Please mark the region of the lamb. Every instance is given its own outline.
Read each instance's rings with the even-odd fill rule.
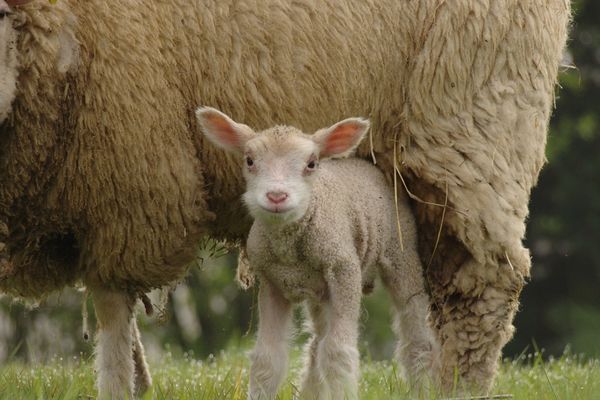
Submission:
[[[426,320],[429,298],[425,291],[422,266],[417,252],[415,223],[406,197],[401,196],[397,208],[393,193],[381,171],[368,162],[356,159],[328,160],[349,155],[362,140],[369,127],[368,121],[357,118],[346,119],[329,128],[320,130],[311,137],[292,127],[279,125],[257,134],[246,125],[238,124],[216,109],[204,107],[197,110],[197,117],[205,135],[215,145],[238,155],[244,162],[244,176],[247,184],[243,199],[254,219],[247,243],[249,262],[260,278],[259,305],[260,321],[250,376],[249,399],[274,398],[286,371],[287,347],[292,315],[292,304],[306,301],[313,325],[313,337],[307,349],[308,359],[301,393],[304,398],[356,398],[359,360],[357,345],[361,293],[373,288],[375,276],[379,273],[394,302],[399,338],[398,355],[412,380],[434,370],[438,346]],[[404,250],[398,244],[397,217],[402,228]]]
[[[544,147],[556,79],[570,17],[569,1],[557,0],[542,2],[494,1],[354,1],[224,0],[114,3],[101,0],[61,0],[53,4],[43,0],[0,0],[13,9],[0,20],[0,290],[17,298],[38,300],[67,286],[83,283],[91,293],[114,293],[124,311],[144,292],[184,278],[202,235],[243,245],[252,222],[241,203],[244,182],[235,160],[206,144],[193,117],[197,104],[213,104],[240,121],[261,129],[285,121],[309,130],[328,125],[347,114],[368,116],[373,124],[369,138],[356,151],[360,158],[376,158],[378,168],[414,195],[420,251],[430,292],[432,318],[441,347],[442,382],[451,389],[456,377],[475,392],[485,392],[492,384],[502,346],[512,337],[512,321],[531,262],[522,243],[529,195],[544,161]],[[113,358],[97,356],[107,362],[98,372],[100,376],[119,376],[114,386],[99,385],[100,396],[115,397],[134,391],[132,368],[120,369]],[[134,314],[128,311],[119,329],[129,333]]]

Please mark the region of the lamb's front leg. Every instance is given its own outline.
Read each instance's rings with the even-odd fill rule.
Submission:
[[[252,361],[250,372],[250,380],[248,398],[252,400],[265,399],[274,399],[281,384],[286,375],[288,362],[288,345],[292,322],[292,306],[282,295],[279,290],[263,279],[260,283],[258,305],[259,303],[259,323],[256,346],[251,357]]]
[[[332,270],[328,279],[330,297],[325,309],[325,314],[329,321],[327,332],[318,345],[317,354],[317,365],[326,383],[327,389],[322,391],[318,397],[324,399],[358,399],[359,355],[357,347],[358,337],[358,325],[361,295],[361,277],[360,266],[347,265]]]
[[[133,308],[135,301],[134,297],[122,292],[113,291],[102,288],[92,288],[91,290],[98,326],[95,366],[97,374],[98,399],[132,399],[134,395],[134,367],[132,334]]]

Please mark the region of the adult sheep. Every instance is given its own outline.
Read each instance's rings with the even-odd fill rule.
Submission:
[[[412,202],[419,221],[420,249],[432,298],[431,317],[443,346],[442,355],[444,384],[450,386],[456,371],[466,384],[484,392],[492,384],[502,346],[511,338],[518,297],[530,267],[529,252],[522,246],[529,193],[544,162],[544,148],[558,66],[567,34],[570,12],[568,0],[424,1],[289,1],[285,0],[126,2],[60,0],[55,6],[41,0],[2,0],[13,6],[13,13],[0,18],[0,72],[0,117],[5,118],[0,131],[0,290],[18,297],[39,298],[81,280],[92,291],[99,319],[99,344],[130,350],[133,327],[131,305],[138,295],[184,276],[201,234],[229,240],[243,240],[251,223],[239,201],[244,183],[235,162],[222,152],[204,144],[192,112],[200,103],[218,107],[236,119],[260,129],[283,122],[311,131],[350,115],[368,116],[373,124],[371,140],[358,150],[363,157],[373,156],[390,179],[403,177],[410,191],[421,199]],[[131,393],[133,366],[114,368],[122,359],[98,356],[100,395]]]

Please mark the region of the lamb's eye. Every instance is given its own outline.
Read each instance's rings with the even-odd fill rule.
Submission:
[[[246,158],[246,163],[248,167],[252,167],[254,164],[254,162],[252,158],[248,156]]]
[[[317,164],[316,160],[312,159],[307,163],[306,168],[309,171],[314,171],[316,169],[317,165]]]

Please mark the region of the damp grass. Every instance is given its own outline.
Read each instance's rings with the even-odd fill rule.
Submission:
[[[540,353],[521,356],[515,360],[503,360],[495,387],[490,394],[492,399],[534,399],[538,400],[575,399],[597,399],[600,392],[600,364],[598,360],[566,354],[559,358],[544,359]],[[175,357],[168,353],[159,360],[151,363],[154,383],[151,391],[144,395],[142,399],[224,399],[241,400],[246,398],[247,382],[249,370],[247,351],[231,350],[200,360],[189,356]],[[44,364],[36,365],[13,362],[0,366],[0,399],[94,399],[95,395],[93,366],[90,359],[80,357],[66,360],[58,358]],[[431,393],[414,393],[402,380],[396,364],[388,361],[371,361],[363,360],[361,368],[362,375],[360,385],[361,399],[421,399],[454,398],[469,399],[468,396],[456,394],[447,396]],[[297,397],[301,362],[300,350],[293,351],[290,373],[279,395],[280,400],[290,400]]]

